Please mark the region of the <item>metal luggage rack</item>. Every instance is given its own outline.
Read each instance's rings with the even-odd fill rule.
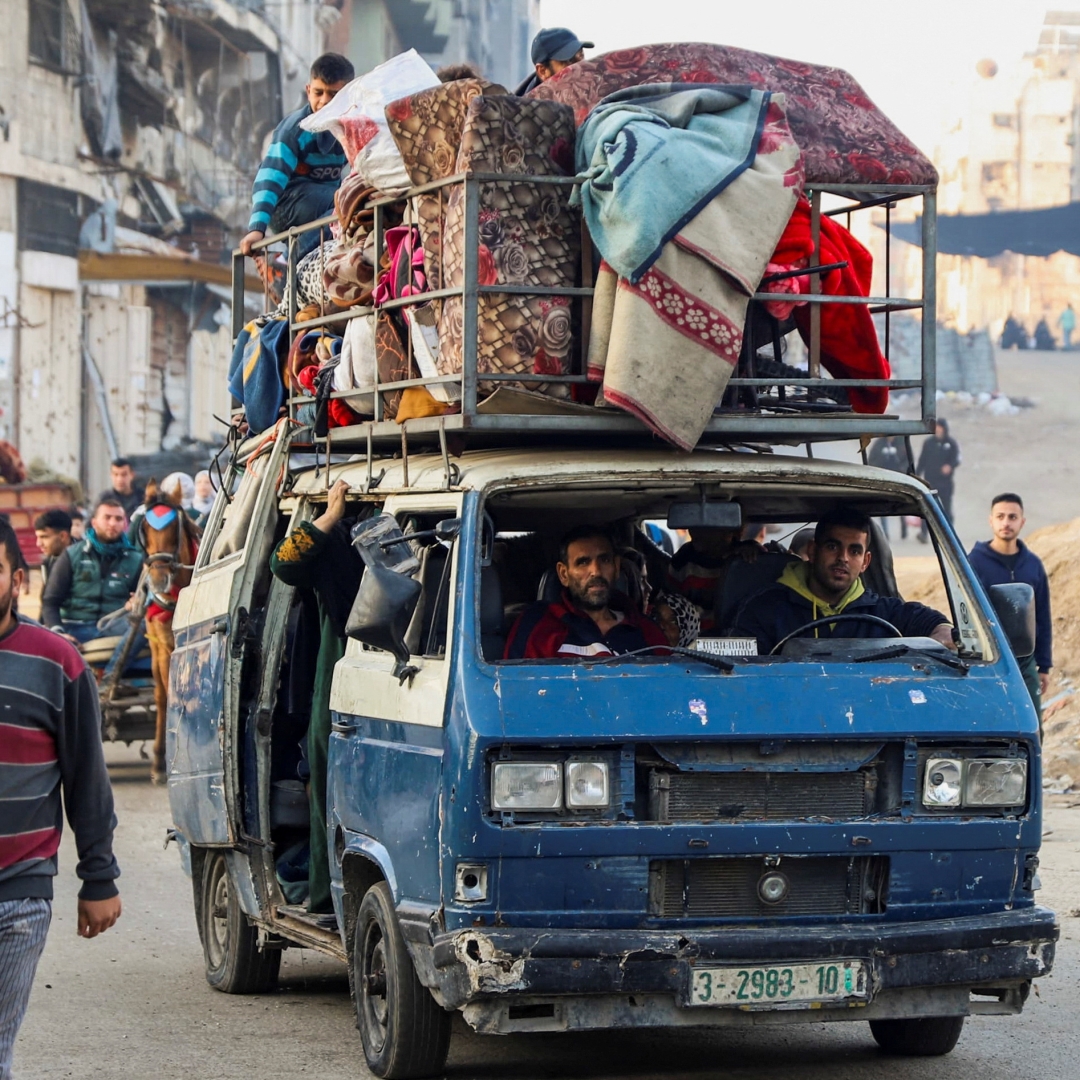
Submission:
[[[811,232],[817,249],[821,216],[850,216],[856,212],[885,207],[885,296],[829,296],[820,292],[820,274],[841,264],[819,265],[816,253],[805,273],[810,279],[810,292],[798,296],[811,306],[807,377],[756,377],[752,367],[755,349],[749,350],[749,366],[742,362],[698,445],[707,446],[743,444],[796,444],[884,435],[909,436],[931,432],[935,423],[936,188],[930,185],[806,184],[811,207]],[[410,189],[406,194],[373,200],[375,252],[382,252],[386,207],[422,194],[438,193],[443,221],[444,193],[457,184],[464,187],[464,286],[443,288],[371,306],[353,307],[298,323],[296,265],[300,236],[337,220],[333,215],[269,236],[253,246],[261,250],[283,242],[287,250],[286,288],[290,337],[324,326],[341,328],[352,318],[456,296],[463,297],[464,326],[476,330],[463,336],[463,371],[429,378],[418,377],[379,384],[376,368],[372,415],[383,415],[383,395],[411,387],[450,384],[459,387],[460,411],[441,416],[397,421],[371,419],[309,439],[324,454],[366,450],[368,457],[408,452],[410,446],[447,451],[447,436],[453,448],[534,444],[656,444],[654,435],[637,419],[616,409],[566,408],[549,416],[485,411],[477,384],[590,384],[585,374],[555,375],[477,372],[479,298],[485,294],[570,297],[578,309],[581,367],[588,350],[593,288],[498,284],[480,285],[477,277],[481,186],[503,183],[572,186],[576,178],[482,173],[459,174]],[[918,379],[834,379],[823,375],[820,361],[822,304],[860,303],[885,316],[884,355],[889,356],[891,314],[914,309],[923,313]],[[898,201],[921,198],[922,296],[891,296],[891,214]],[[886,387],[891,391],[919,391],[919,417],[855,413],[822,400],[839,388]],[[244,323],[244,255],[233,251],[233,340]],[[582,223],[582,280],[593,279],[592,245]],[[314,399],[306,396],[288,398],[289,417],[294,419],[297,407]],[[838,196],[848,202],[823,211],[822,195]],[[784,294],[757,292],[750,304],[782,299]],[[357,397],[367,389],[331,393],[332,398]],[[411,334],[406,334],[409,366],[414,371]],[[265,310],[271,310],[272,293],[264,280]],[[404,223],[416,223],[410,200]]]

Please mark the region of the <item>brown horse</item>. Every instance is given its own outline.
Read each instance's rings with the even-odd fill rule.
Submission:
[[[169,664],[175,645],[172,627],[172,619],[179,591],[189,584],[201,532],[182,507],[180,485],[172,492],[162,491],[152,477],[145,490],[144,514],[139,523],[138,539],[146,554],[147,586],[146,633],[151,652],[156,712],[156,732],[153,749],[152,778],[157,784],[165,781],[165,733]]]

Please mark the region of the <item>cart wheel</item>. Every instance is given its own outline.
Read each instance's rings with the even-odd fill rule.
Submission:
[[[355,1008],[366,1060],[372,1073],[387,1080],[426,1077],[441,1072],[448,1053],[451,1028],[451,1015],[440,1007],[417,977],[400,932],[389,888],[385,882],[378,882],[368,890],[360,907],[351,957]]]
[[[199,909],[199,928],[203,947],[207,982],[216,989],[231,994],[261,993],[272,988],[276,982],[280,963],[280,950],[259,950],[256,930],[248,922],[232,889],[224,852],[209,852],[204,861]]]
[[[951,1052],[959,1039],[965,1020],[963,1016],[869,1021],[872,1035],[882,1050],[887,1054],[901,1056],[941,1056]]]

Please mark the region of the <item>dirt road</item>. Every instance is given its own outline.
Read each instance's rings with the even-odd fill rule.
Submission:
[[[188,881],[181,870],[175,847],[161,848],[169,816],[166,791],[150,786],[136,752],[110,748],[120,823],[117,842],[125,911],[120,923],[103,937],[87,943],[76,937],[74,859],[70,834],[64,840],[51,935],[39,970],[28,1017],[16,1048],[16,1076],[23,1080],[100,1077],[109,1080],[242,1080],[315,1076],[322,1080],[349,1080],[365,1076],[343,967],[300,950],[285,953],[280,990],[261,997],[229,997],[210,989],[205,982]],[[882,1058],[861,1022],[731,1033],[632,1033],[479,1038],[458,1027],[446,1074],[455,1077],[530,1078],[684,1078],[722,1075],[727,1080],[771,1080],[792,1074],[802,1080],[1015,1080],[1071,1080],[1076,1074],[1077,1032],[1080,1028],[1080,848],[1080,809],[1052,808],[1048,815],[1054,829],[1043,848],[1043,901],[1060,912],[1063,931],[1055,973],[1041,982],[1022,1017],[970,1019],[960,1043],[949,1059],[899,1060]]]

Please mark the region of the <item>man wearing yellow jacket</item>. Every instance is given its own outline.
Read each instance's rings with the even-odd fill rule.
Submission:
[[[854,508],[840,506],[826,513],[817,524],[808,562],[792,561],[784,569],[777,581],[747,598],[737,611],[731,631],[736,636],[757,638],[759,654],[766,654],[790,633],[815,620],[833,616],[872,616],[890,623],[905,636],[928,636],[954,650],[953,628],[946,616],[924,605],[891,597],[881,597],[865,588],[861,577],[872,561],[869,549],[870,520]],[[846,618],[835,623],[825,623],[806,633],[819,637],[856,638],[878,638],[891,636],[889,628],[871,619]]]

